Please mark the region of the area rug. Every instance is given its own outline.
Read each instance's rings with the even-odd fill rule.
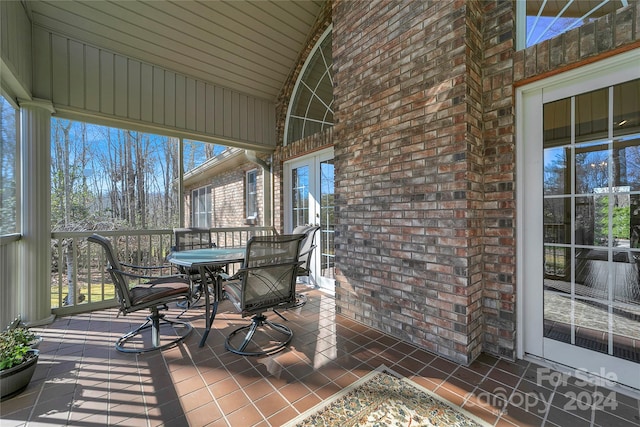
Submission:
[[[490,425],[474,415],[393,371],[385,366],[381,366],[345,389],[307,411],[288,423],[286,427],[325,426],[343,427],[360,426],[463,427],[486,427]]]

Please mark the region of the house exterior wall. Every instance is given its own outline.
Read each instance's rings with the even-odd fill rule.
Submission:
[[[195,186],[184,187],[188,197],[185,206],[185,214],[187,218],[187,223],[191,224],[192,190],[208,185],[212,185],[212,213],[211,224],[212,228],[237,227],[246,226],[246,173],[251,170],[257,170],[257,187],[258,221],[257,225],[261,225],[264,217],[263,189],[264,182],[261,168],[253,163],[247,161],[238,166],[226,171],[207,180],[201,181]]]
[[[639,48],[637,2],[589,24],[525,50],[515,51],[515,2],[462,0],[439,2],[378,1],[374,2],[330,1],[333,32],[335,128],[282,148],[285,102],[278,104],[276,166],[282,168],[282,162],[333,144],[335,154],[336,226],[336,298],[337,312],[461,363],[469,364],[483,351],[511,359],[516,358],[516,179],[514,86],[633,48]],[[309,38],[309,51],[329,21],[321,15],[314,36]],[[298,73],[294,72],[279,100],[288,99]],[[282,203],[282,195],[276,193],[276,203]],[[307,57],[301,54],[299,67]],[[274,188],[281,193],[281,183]]]

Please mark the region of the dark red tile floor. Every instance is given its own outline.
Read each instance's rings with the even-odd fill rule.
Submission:
[[[78,426],[123,425],[130,426],[279,426],[326,399],[383,364],[497,426],[640,426],[640,400],[629,390],[610,390],[600,385],[583,385],[571,377],[560,383],[546,380],[550,372],[544,367],[528,361],[511,362],[484,355],[466,368],[336,314],[332,297],[314,290],[307,292],[308,302],[304,307],[286,312],[287,323],[296,333],[287,350],[268,357],[240,357],[225,350],[224,339],[232,330],[249,321],[238,316],[228,302],[223,302],[205,348],[197,345],[204,327],[203,309],[190,310],[185,316],[194,326],[194,331],[179,347],[140,355],[119,353],[114,348],[115,339],[142,321],[143,314],[116,317],[117,310],[107,310],[61,318],[37,331],[44,339],[40,346],[41,354],[36,373],[28,388],[20,395],[1,403],[1,426],[69,425]],[[601,408],[596,407],[602,395],[613,397]]]

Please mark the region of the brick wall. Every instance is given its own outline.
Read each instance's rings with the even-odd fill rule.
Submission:
[[[338,310],[343,314],[462,363],[469,363],[482,349],[482,189],[481,57],[481,10],[478,4],[467,5],[465,1],[445,2],[339,2],[333,6],[336,123],[334,133],[336,176],[336,252],[337,276],[336,293]]]
[[[336,124],[334,135],[336,158],[336,201],[337,305],[341,313],[463,363],[471,362],[481,350],[513,359],[516,353],[515,165],[514,84],[545,76],[637,45],[638,12],[636,4],[524,51],[515,52],[515,2],[493,1],[405,2],[380,1],[371,3],[336,1],[333,8]]]
[[[515,183],[516,175],[514,98],[513,85],[513,58],[515,47],[515,8],[512,2],[489,1],[484,3],[483,42],[484,46],[482,89],[483,97],[483,171],[484,191],[483,214],[483,294],[482,305],[484,326],[483,343],[484,351],[511,359],[515,359],[516,319],[516,274]]]
[[[250,162],[246,162],[242,164],[205,181],[199,182],[197,186],[185,188],[187,195],[188,201],[185,206],[185,214],[187,218],[187,222],[190,223],[191,213],[190,207],[191,191],[197,188],[207,185],[212,185],[212,214],[211,223],[213,228],[218,227],[235,227],[246,226],[246,173],[250,170],[257,169],[258,224],[259,226],[264,217],[263,202],[263,180],[262,169],[258,166]]]
[[[529,49],[515,52],[515,3],[506,0],[390,1],[360,2],[337,0],[332,1],[335,127],[332,131],[281,147],[286,103],[305,57],[328,23],[329,15],[323,12],[308,46],[279,99],[279,147],[275,156],[276,178],[281,174],[282,162],[334,143],[336,174],[336,298],[337,312],[462,363],[469,363],[482,351],[513,359],[516,354],[516,179],[514,86],[639,46],[638,27],[640,12],[637,3]],[[276,185],[276,204],[281,203],[281,187]]]

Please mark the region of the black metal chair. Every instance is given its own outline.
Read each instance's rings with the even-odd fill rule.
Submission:
[[[271,309],[284,320],[287,320],[276,310],[289,308],[297,304],[296,291],[296,272],[300,264],[299,259],[300,245],[305,236],[301,234],[293,235],[265,236],[253,236],[247,244],[245,260],[242,267],[235,276],[225,283],[225,295],[234,305],[242,317],[253,316],[251,324],[236,329],[226,338],[225,347],[231,352],[247,356],[269,355],[282,350],[292,339],[294,331],[282,324],[269,321],[264,313]]]
[[[122,352],[139,353],[167,348],[176,344],[186,338],[193,328],[189,322],[168,319],[158,311],[162,308],[167,309],[167,304],[171,302],[177,302],[189,299],[191,294],[191,285],[189,280],[181,275],[150,276],[148,272],[168,267],[144,267],[121,263],[116,258],[110,241],[103,236],[95,234],[86,239],[90,242],[98,244],[103,248],[109,265],[107,269],[113,281],[118,299],[120,312],[124,315],[140,310],[149,309],[151,313],[143,324],[119,338],[116,343],[116,349]],[[175,337],[166,338],[161,335],[161,325],[170,325]],[[150,340],[147,334],[142,333],[147,329],[151,329]],[[130,281],[145,282],[131,286]],[[147,274],[139,274],[135,271],[143,271]],[[128,342],[133,347],[124,347]],[[133,342],[133,338],[139,335],[138,339]]]
[[[178,251],[215,247],[216,245],[212,242],[211,231],[207,228],[201,228],[194,227],[190,228],[173,228],[175,246],[171,249]]]
[[[217,247],[212,240],[211,233],[208,228],[189,227],[191,228],[173,228],[174,240],[174,244],[171,249],[174,251],[179,251]],[[182,267],[178,267],[180,273],[188,275],[191,280],[193,285],[191,302],[183,302],[178,305],[186,310],[198,302],[202,295],[202,278],[200,276],[200,269],[196,268],[186,269]],[[204,279],[207,284],[212,283],[215,279],[215,272],[207,270],[207,275]]]

